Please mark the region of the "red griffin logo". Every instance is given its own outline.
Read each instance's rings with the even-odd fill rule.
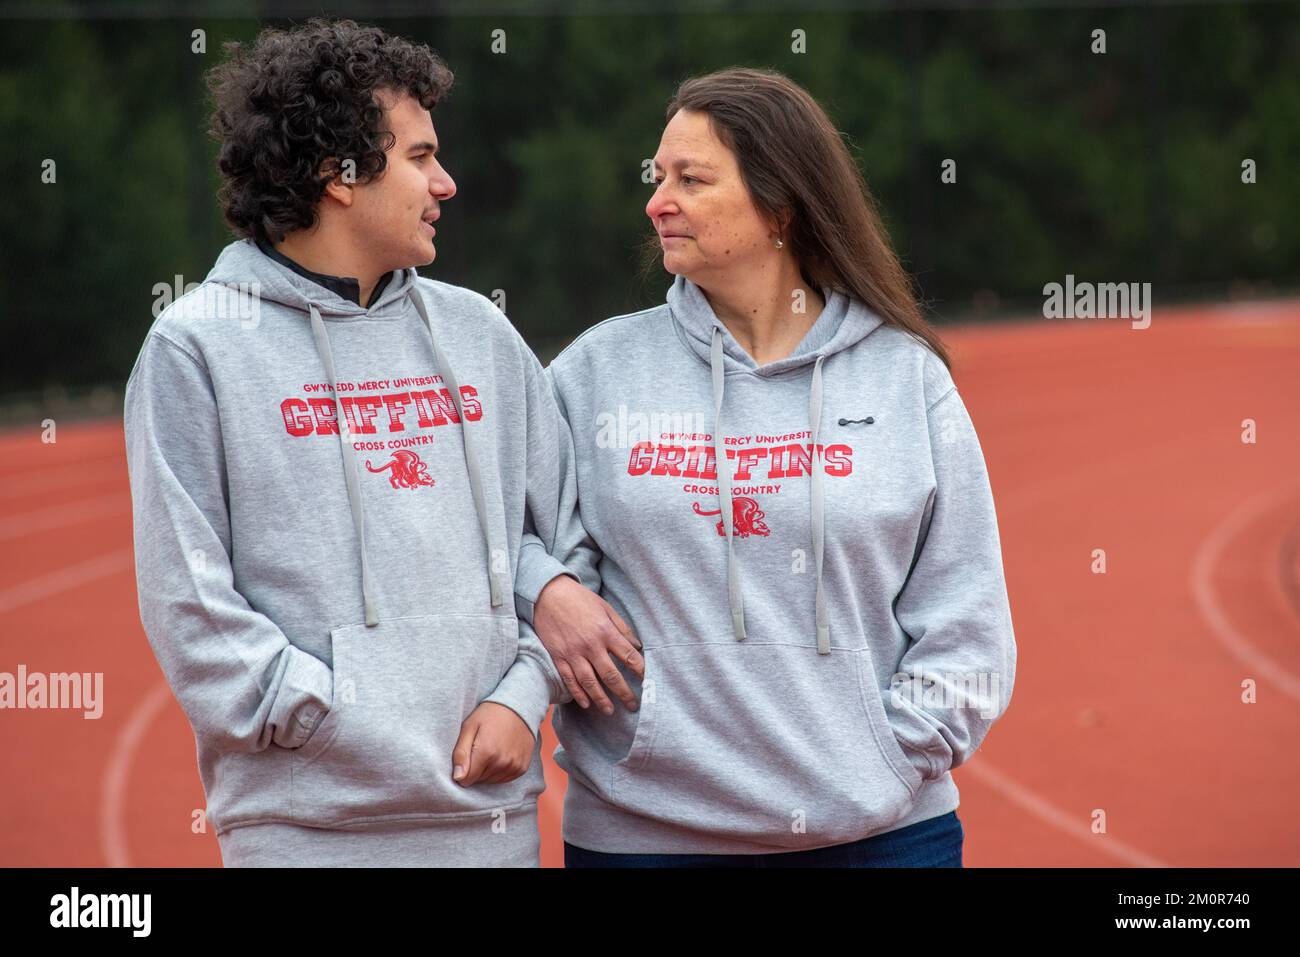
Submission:
[[[403,488],[414,489],[420,486],[435,486],[435,480],[427,474],[427,466],[415,452],[408,450],[399,450],[394,452],[391,459],[378,468],[372,467],[370,460],[365,461],[367,469],[373,473],[380,473],[391,469],[389,479],[392,489]]]
[[[755,499],[748,497],[733,497],[733,534],[747,538],[750,534],[769,536],[770,530],[763,521],[765,514],[759,507]],[[700,503],[695,502],[692,509],[697,514],[704,516],[721,515],[721,509],[707,511],[701,510]],[[716,526],[719,535],[726,536],[723,520],[719,519]]]

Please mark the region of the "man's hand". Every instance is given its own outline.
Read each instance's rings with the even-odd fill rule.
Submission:
[[[530,766],[535,742],[531,729],[512,709],[494,702],[484,701],[464,720],[453,754],[453,779],[463,787],[481,783],[499,783],[514,780],[526,772]]]
[[[611,655],[623,662],[640,678],[644,678],[644,660],[638,652],[642,645],[620,616],[600,597],[567,575],[559,575],[543,588],[534,607],[533,626],[552,659],[567,688],[581,707],[588,708],[592,699],[606,715],[613,714],[613,706],[601,688],[602,683],[631,711],[637,710],[638,703],[635,695],[624,680]]]

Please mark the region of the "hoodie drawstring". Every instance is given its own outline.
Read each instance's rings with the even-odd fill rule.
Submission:
[[[726,535],[728,552],[727,561],[729,604],[736,641],[744,640],[746,636],[744,617],[743,598],[734,550],[731,472],[723,445],[722,430],[722,408],[724,393],[724,373],[721,331],[715,326],[711,346],[711,364],[713,393],[715,408],[714,435],[715,460],[719,483],[721,523]]]
[[[315,304],[310,304],[311,325],[318,354],[323,361],[335,403],[341,453],[343,460],[346,486],[353,519],[360,545],[363,600],[366,626],[378,625],[378,614],[374,599],[374,589],[367,553],[363,510],[362,510],[355,451],[350,440],[347,420],[338,394],[335,367],[326,329]]]
[[[721,330],[715,326],[712,333],[711,348],[711,370],[715,410],[714,429],[714,445],[722,523],[728,542],[728,593],[734,633],[737,641],[746,639],[742,588],[733,545],[732,476],[723,445],[722,412],[725,379]],[[821,455],[818,442],[823,401],[822,365],[824,356],[819,355],[814,363],[809,400],[810,433],[812,442],[811,507],[812,536],[816,578],[815,619],[818,654],[830,654],[830,631],[823,582],[823,562],[825,522],[824,495]]]
[[[830,633],[827,609],[823,586],[824,507],[823,470],[820,447],[818,443],[823,400],[822,365],[824,356],[819,355],[814,364],[809,399],[809,411],[813,466],[810,480],[812,535],[816,574],[815,619],[818,654],[830,654]]]
[[[494,540],[494,528],[488,517],[482,477],[482,470],[477,449],[477,432],[469,429],[465,415],[459,382],[438,343],[421,294],[413,285],[408,294],[412,299],[429,332],[435,360],[435,369],[448,385],[461,422],[464,454],[472,497],[487,546],[487,569],[492,607],[503,605],[505,592],[501,577],[509,574],[507,552]],[[513,583],[508,591],[513,593]]]
[[[310,304],[311,323],[317,352],[325,367],[336,406],[339,439],[349,503],[360,546],[363,601],[366,625],[373,627],[379,623],[374,584],[368,558],[356,453],[351,442],[346,417],[338,394],[336,372],[329,340],[324,323],[315,304]],[[492,607],[498,607],[504,603],[503,586],[500,579],[507,569],[497,568],[505,563],[505,553],[497,548],[487,514],[480,463],[477,454],[475,433],[467,427],[459,384],[438,344],[422,298],[414,286],[407,292],[429,331],[435,360],[435,370],[449,386],[461,423],[462,438],[471,492],[479,521],[487,543],[487,567]]]

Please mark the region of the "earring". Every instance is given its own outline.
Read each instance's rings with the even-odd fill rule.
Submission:
[[[776,240],[774,245],[776,249],[782,249],[784,244],[782,239],[778,236]]]

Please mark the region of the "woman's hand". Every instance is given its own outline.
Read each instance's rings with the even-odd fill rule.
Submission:
[[[495,702],[485,701],[478,705],[462,724],[459,736],[453,752],[453,779],[463,787],[481,783],[499,783],[514,780],[526,772],[530,766],[536,738],[524,720],[510,708]],[[457,769],[463,770],[461,776],[457,776]]]
[[[533,627],[550,655],[567,688],[581,707],[588,708],[593,699],[605,714],[613,714],[613,706],[602,690],[602,683],[631,711],[638,710],[637,698],[624,680],[611,655],[623,662],[640,678],[644,678],[644,659],[638,652],[642,645],[624,621],[602,598],[567,575],[559,575],[546,585],[534,606]]]

